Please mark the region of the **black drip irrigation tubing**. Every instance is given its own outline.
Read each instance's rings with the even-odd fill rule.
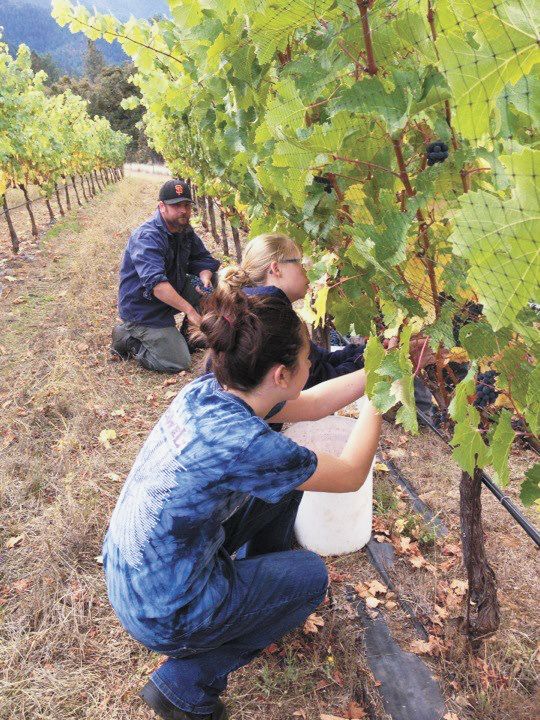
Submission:
[[[383,457],[382,460],[387,465],[394,477],[397,483],[405,490],[414,510],[422,515],[425,521],[432,526],[438,536],[441,537],[448,534],[448,530],[444,524],[421,499],[408,479],[404,476],[396,465],[389,459]]]
[[[480,477],[481,481],[527,534],[535,543],[540,548],[540,533],[527,519],[508,497],[501,490],[484,471],[480,471]],[[417,413],[424,423],[437,435],[443,440],[448,447],[452,447],[451,446],[444,434],[430,422],[430,421],[421,411],[417,409]]]

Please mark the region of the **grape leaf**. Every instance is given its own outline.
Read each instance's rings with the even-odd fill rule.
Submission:
[[[504,409],[501,413],[491,439],[490,447],[491,451],[491,463],[494,469],[496,479],[501,485],[506,486],[509,480],[509,470],[508,461],[511,447],[516,434],[511,425],[511,414],[508,410]]]
[[[459,332],[459,337],[460,343],[467,351],[471,359],[479,359],[483,357],[490,357],[498,353],[507,345],[511,338],[511,333],[507,330],[502,330],[496,333],[493,330],[487,323],[481,322],[475,322],[464,325]]]
[[[530,506],[540,501],[540,463],[537,463],[525,473],[526,478],[521,485],[520,494],[520,498],[525,506]]]
[[[475,467],[482,468],[489,463],[490,457],[490,453],[478,429],[478,425],[480,417],[478,411],[471,405],[465,404],[461,418],[456,424],[454,429],[454,433],[450,443],[454,449],[452,455],[460,467],[470,475],[473,475]]]
[[[506,84],[514,84],[531,71],[534,65],[540,61],[537,37],[538,20],[533,12],[533,6],[524,5],[516,0],[492,4],[489,12],[480,10],[471,24],[478,47],[474,47],[461,33],[458,26],[444,28],[438,38],[437,45],[442,67],[452,91],[455,106],[453,124],[460,133],[469,139],[478,140],[488,133],[490,117],[499,95]]]
[[[483,303],[486,317],[495,330],[512,324],[518,313],[536,294],[540,280],[540,248],[537,239],[540,235],[540,212],[538,195],[534,188],[534,179],[540,172],[540,152],[525,148],[521,153],[500,158],[515,176],[515,186],[509,201],[484,191],[480,191],[463,195],[460,200],[460,208],[455,218],[455,229],[450,237],[455,253],[467,259],[470,265],[468,277]]]

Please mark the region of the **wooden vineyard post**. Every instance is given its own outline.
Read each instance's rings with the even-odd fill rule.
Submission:
[[[221,229],[221,234],[223,249],[224,254],[228,256],[229,252],[228,240],[226,228],[226,220],[224,212],[222,208],[220,211]]]
[[[49,215],[50,221],[51,223],[55,222],[56,219],[51,205],[48,197],[46,197],[45,200],[46,205]]]
[[[208,196],[208,212],[210,223],[211,233],[215,240],[219,243],[219,238],[217,232],[215,213],[214,203],[212,198]]]
[[[239,230],[238,228],[231,224],[231,230],[234,243],[235,247],[236,255],[237,262],[240,263],[242,259],[242,249],[240,237]]]
[[[201,223],[204,229],[208,232],[209,226],[208,222],[207,201],[207,197],[203,195],[204,196],[199,196],[199,205],[201,213]]]
[[[78,192],[78,190],[76,184],[75,177],[73,174],[71,177],[72,183],[75,193],[78,205],[81,206],[82,206]]]
[[[461,534],[464,564],[467,570],[468,581],[467,613],[466,618],[468,635],[474,648],[478,647],[481,641],[496,632],[499,626],[500,618],[495,573],[487,561],[483,536],[481,494],[481,471],[477,467],[473,476],[462,471],[460,487],[460,508]]]
[[[92,190],[92,187],[89,178],[88,174],[85,174],[85,177],[89,194],[90,198],[94,197],[96,193]]]
[[[64,178],[64,188],[65,192],[66,204],[68,211],[71,210],[71,205],[70,198],[68,190],[67,178]]]
[[[81,185],[83,196],[86,202],[90,201],[87,195],[86,192],[84,185],[84,178],[81,174],[79,177]]]
[[[38,230],[33,213],[31,207],[31,203],[26,186],[24,184],[19,186],[22,191],[24,195],[25,200],[25,204],[30,218],[32,235],[36,238],[38,237]]]
[[[10,214],[5,194],[2,199],[4,215],[8,226],[11,241],[12,249],[14,253],[18,253],[20,246],[19,240],[15,230],[11,219]]]
[[[55,182],[54,186],[55,190],[55,193],[60,212],[61,216],[64,216],[65,214],[64,210],[61,203],[59,190],[58,187],[57,183]]]

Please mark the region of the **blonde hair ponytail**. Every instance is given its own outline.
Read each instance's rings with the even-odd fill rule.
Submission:
[[[241,266],[229,266],[220,271],[219,276],[219,286],[225,285],[229,290],[238,290],[243,288],[243,287],[251,285],[251,281],[249,275],[245,272]]]
[[[248,286],[260,286],[265,284],[268,271],[272,262],[280,262],[290,257],[291,252],[298,251],[298,247],[292,239],[284,234],[274,233],[264,233],[253,238],[245,247],[242,261],[240,265],[226,268],[220,272],[220,285],[235,290]]]

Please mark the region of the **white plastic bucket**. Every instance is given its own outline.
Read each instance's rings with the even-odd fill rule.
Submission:
[[[370,540],[372,526],[373,476],[371,470],[361,489],[355,492],[342,493],[305,492],[299,508],[295,526],[296,537],[302,546],[323,556],[344,554],[361,549]],[[338,456],[342,450],[356,421],[350,417],[330,416],[319,421],[295,423],[284,433],[299,444],[316,451],[323,451]]]

